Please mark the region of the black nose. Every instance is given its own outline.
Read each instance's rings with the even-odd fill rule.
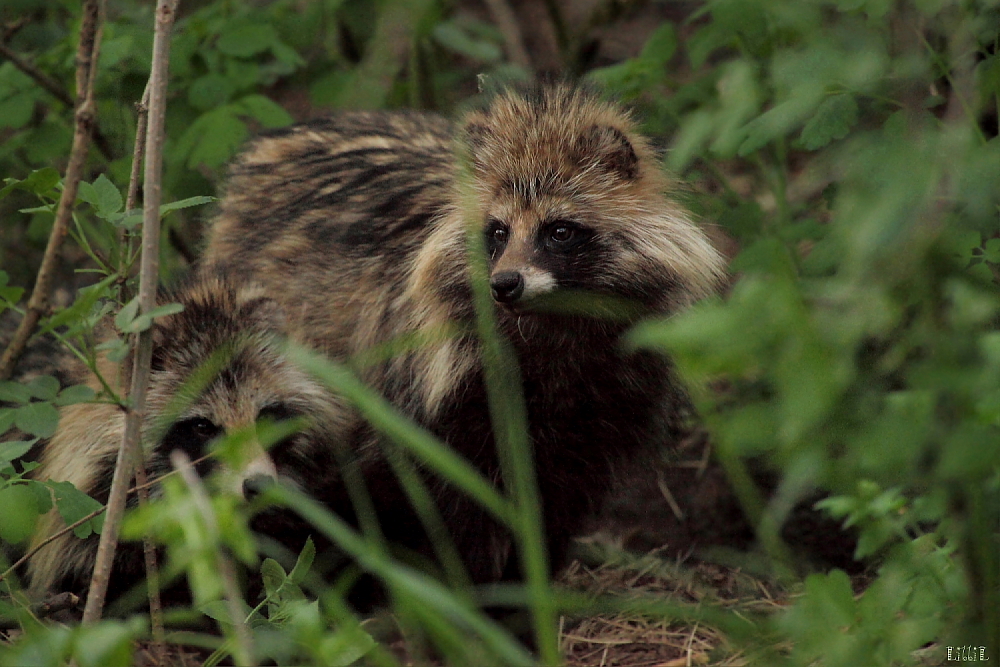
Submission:
[[[261,474],[256,474],[246,478],[243,482],[243,493],[245,500],[249,501],[254,499],[275,483],[275,479],[271,475]]]
[[[491,290],[494,300],[500,303],[512,303],[518,300],[523,293],[524,289],[524,280],[522,275],[518,272],[509,271],[496,274],[491,279]]]

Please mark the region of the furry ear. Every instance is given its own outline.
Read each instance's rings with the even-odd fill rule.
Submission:
[[[271,331],[284,331],[287,323],[285,313],[276,301],[267,295],[261,286],[254,284],[241,286],[235,296],[241,318],[245,324],[252,324]]]
[[[635,180],[639,174],[639,161],[631,141],[622,131],[614,127],[593,125],[580,136],[576,143],[576,149],[578,153],[578,160],[581,164],[596,163],[608,173],[615,174],[625,180]]]

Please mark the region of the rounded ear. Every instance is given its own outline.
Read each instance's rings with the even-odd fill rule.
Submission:
[[[246,318],[245,323],[259,326],[264,329],[279,332],[284,332],[287,323],[284,311],[280,307],[277,301],[270,297],[265,295],[263,289],[258,286],[245,286],[237,295],[237,302],[241,316]]]
[[[639,162],[638,157],[630,140],[622,131],[614,127],[593,125],[580,136],[576,142],[577,158],[581,164],[596,163],[608,173],[615,174],[626,180],[635,180],[639,174]]]

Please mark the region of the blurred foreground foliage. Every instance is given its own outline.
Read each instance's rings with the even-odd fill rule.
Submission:
[[[718,625],[732,641],[717,657],[741,649],[752,665],[911,665],[922,646],[972,646],[1000,659],[1000,142],[996,131],[1000,88],[1000,2],[946,0],[714,0],[670,12],[659,3],[603,3],[580,25],[558,21],[566,67],[637,107],[650,134],[670,139],[666,162],[689,185],[681,196],[719,231],[718,240],[736,249],[730,293],[669,320],[641,324],[626,343],[669,353],[690,386],[716,452],[754,526],[772,575],[802,590],[794,604],[772,616],[742,616],[719,608],[637,603],[640,609]],[[175,209],[206,203],[222,167],[251,133],[331,108],[418,106],[451,112],[474,87],[474,73],[525,74],[505,60],[501,33],[471,3],[417,0],[232,3],[218,0],[183,6],[173,43],[164,186]],[[109,2],[98,83],[99,123],[112,154],[91,150],[92,182],[82,189],[69,259],[99,279],[44,323],[93,368],[93,325],[110,313],[122,335],[150,325],[128,310],[133,218],[121,206],[135,128],[132,104],[141,97],[149,69],[152,11],[149,4]],[[338,665],[396,663],[330,588],[308,578],[308,552],[289,573],[271,559],[261,565],[267,598],[235,620],[211,584],[214,553],[223,545],[255,568],[244,509],[218,499],[220,534],[208,535],[180,485],[168,485],[163,509],[134,519],[134,535],[153,524],[200,591],[201,610],[224,628],[244,619],[278,662]],[[0,309],[14,308],[30,278],[32,251],[45,242],[72,129],[72,111],[7,60],[0,64],[0,173],[9,177],[0,193],[3,246]],[[316,516],[317,527],[390,584],[400,625],[433,638],[438,654],[456,664],[524,664],[531,660],[510,638],[473,610],[466,591],[450,591],[389,559],[333,517]],[[0,647],[2,664],[132,664],[131,641],[149,636],[143,619],[70,629],[38,624],[17,594],[0,602],[0,614],[21,624],[24,636]],[[856,555],[876,563],[871,583],[860,592],[842,571],[809,575],[781,539],[780,527],[794,506],[819,491],[829,494],[817,507],[860,531]],[[7,44],[71,93],[77,24],[75,3],[16,0],[0,8]],[[55,406],[94,398],[49,378],[2,386],[0,424],[43,438],[55,430]],[[22,539],[47,501],[13,464],[31,445],[23,440],[0,449],[0,496],[5,502],[4,540]],[[664,18],[628,59],[602,64],[580,47],[594,33],[642,11]],[[183,209],[170,219],[165,271],[177,272],[193,255],[199,220]],[[778,471],[781,482],[770,495],[755,487],[748,461]],[[230,650],[221,639],[200,638],[214,649],[212,665]],[[566,595],[559,602],[583,613],[579,600]]]

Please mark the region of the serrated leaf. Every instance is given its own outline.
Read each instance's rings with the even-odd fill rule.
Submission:
[[[45,483],[53,492],[57,509],[64,521],[69,525],[102,508],[103,505],[88,495],[79,490],[70,482],[60,482],[50,481]],[[94,533],[100,533],[103,527],[104,514],[102,513],[74,528],[74,534],[82,540]]]
[[[56,397],[60,388],[59,380],[51,376],[41,376],[34,378],[25,385],[34,397],[44,401],[51,401]]]
[[[15,425],[24,432],[44,438],[49,438],[54,434],[58,426],[59,418],[59,411],[49,402],[33,402],[16,409],[15,420]]]
[[[852,94],[840,94],[827,98],[817,109],[814,115],[804,126],[800,138],[804,148],[808,150],[815,150],[824,146],[832,141],[844,138],[858,121],[858,106]]]
[[[11,381],[0,382],[0,401],[27,404],[31,399],[31,392],[26,386],[20,383]]]
[[[192,197],[161,205],[159,211],[161,218],[171,211],[207,204],[217,200],[215,197],[207,196],[195,196]]]
[[[98,216],[104,219],[109,218],[122,209],[123,205],[123,199],[119,190],[103,173],[92,183],[97,196],[97,200],[96,207]]]
[[[53,405],[63,406],[90,401],[95,398],[96,392],[90,387],[86,385],[73,385],[63,389],[53,401]]]
[[[292,123],[293,119],[284,108],[266,96],[255,94],[241,98],[237,103],[245,110],[247,114],[268,128],[282,127]]]
[[[23,484],[15,484],[0,489],[0,505],[3,509],[0,513],[0,540],[13,544],[17,544],[27,539],[33,532],[39,513],[34,493]]]
[[[96,208],[99,198],[96,188],[90,183],[82,180],[78,185],[77,199],[91,205]]]
[[[308,537],[300,553],[292,570],[288,576],[294,583],[301,583],[311,567],[316,555],[316,548],[310,536]]]
[[[289,577],[283,568],[276,560],[269,558],[265,558],[261,565],[260,571],[266,594],[269,597],[273,597]]]
[[[221,35],[216,45],[217,49],[224,54],[236,57],[246,58],[262,52],[270,48],[277,41],[277,34],[272,26],[264,24],[249,24],[229,29]]]

